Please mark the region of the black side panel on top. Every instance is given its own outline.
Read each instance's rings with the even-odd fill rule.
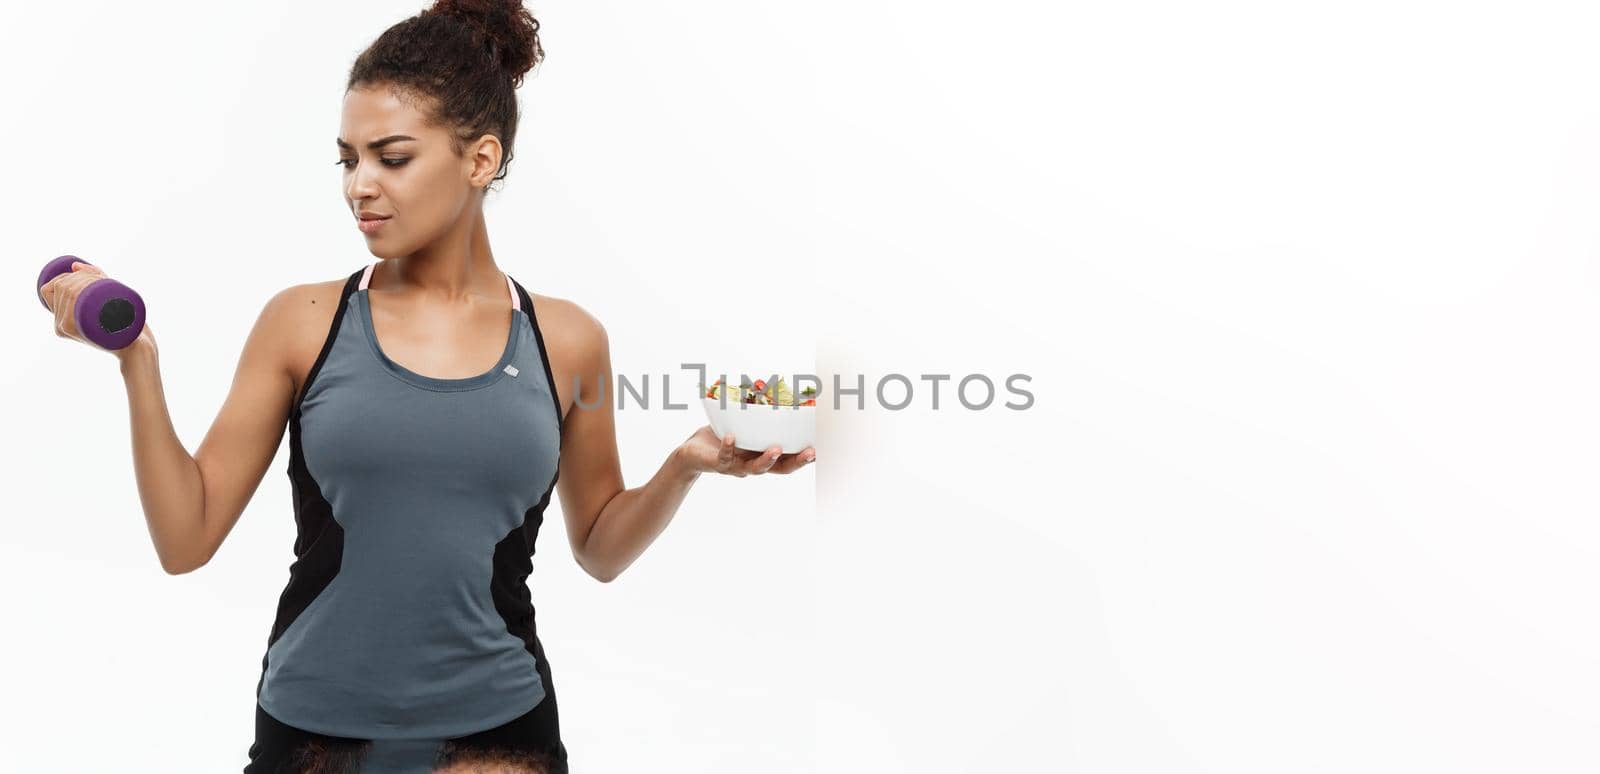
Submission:
[[[289,416],[290,459],[288,468],[296,528],[294,551],[296,558],[289,567],[290,579],[281,594],[273,626],[268,639],[268,650],[294,621],[326,587],[339,570],[343,549],[343,529],[333,517],[332,510],[306,466],[301,433],[301,403],[330,352],[341,326],[349,298],[358,285],[365,267],[350,276],[344,286],[330,327],[319,355],[308,373]],[[257,692],[259,698],[268,665],[268,656],[264,651]]]

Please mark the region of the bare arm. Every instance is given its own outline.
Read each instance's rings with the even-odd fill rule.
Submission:
[[[574,304],[564,302],[554,331],[555,355],[571,360],[575,381],[576,395],[565,419],[558,482],[560,499],[574,555],[585,572],[605,584],[617,578],[665,530],[699,474],[679,463],[679,454],[670,454],[666,465],[643,486],[625,489],[615,432],[613,383],[608,336],[599,321]]]
[[[602,324],[574,305],[570,313],[561,316],[559,352],[577,363],[578,395],[566,417],[557,485],[569,535],[577,561],[588,574],[608,584],[634,562],[666,529],[703,471],[736,476],[794,472],[815,457],[813,449],[780,457],[781,448],[775,445],[763,453],[736,449],[731,436],[718,439],[709,425],[699,428],[689,439],[668,454],[653,477],[640,487],[624,488],[615,433],[613,382],[608,338]]]
[[[552,356],[572,359],[577,392],[565,418],[557,484],[568,536],[577,563],[590,575],[605,583],[613,579],[665,528],[665,519],[649,528],[650,536],[637,535],[631,546],[609,545],[606,535],[598,530],[600,516],[608,503],[626,493],[616,443],[608,341],[603,326],[588,313],[570,302],[562,304],[561,315],[545,315],[560,321],[551,330]],[[682,483],[684,493],[692,479]],[[558,385],[570,389],[575,385]]]
[[[149,531],[162,567],[173,575],[196,570],[210,560],[255,492],[282,439],[295,387],[290,365],[290,328],[304,303],[306,285],[282,291],[267,302],[243,348],[229,394],[197,452],[191,457],[177,436],[167,410],[155,346],[145,347],[120,356],[130,409],[134,463],[139,493]]]

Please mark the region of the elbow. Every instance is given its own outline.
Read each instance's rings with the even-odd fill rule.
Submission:
[[[153,532],[152,536],[158,560],[165,573],[174,576],[190,573],[206,565],[217,549],[206,537],[204,506],[202,501],[201,512],[198,516],[189,516],[182,520],[192,524],[198,523],[198,527],[191,530],[184,530],[176,535],[159,536]]]
[[[598,559],[588,548],[585,542],[584,544],[573,545],[573,555],[580,568],[589,576],[602,583],[609,583],[615,579],[621,570],[613,571],[607,567],[607,563]]]
[[[203,557],[196,559],[171,558],[161,557],[161,566],[167,574],[175,576],[190,573],[206,565],[209,561],[209,557]]]
[[[589,576],[602,583],[609,583],[614,580],[620,573],[620,571],[615,572],[603,569],[590,559],[580,553],[577,557],[579,565]]]
[[[199,566],[181,565],[169,562],[162,562],[162,569],[169,575],[181,575],[194,571]]]
[[[204,563],[179,564],[163,562],[162,567],[167,574],[175,576],[190,573],[204,565]]]
[[[621,572],[597,571],[594,569],[586,568],[589,575],[601,583],[609,583],[615,580]]]

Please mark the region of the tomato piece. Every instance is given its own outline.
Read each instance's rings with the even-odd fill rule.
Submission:
[[[759,392],[765,390],[765,384],[764,380],[756,379],[753,385],[754,389]]]

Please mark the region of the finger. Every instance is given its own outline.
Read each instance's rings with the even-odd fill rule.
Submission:
[[[721,472],[726,472],[730,467],[734,460],[735,447],[733,446],[734,436],[730,433],[723,436],[717,459],[717,470]]]
[[[54,310],[56,335],[65,338],[73,338],[72,330],[76,327],[74,321],[68,313],[73,301],[63,293],[58,295]]]
[[[751,470],[752,461],[760,459],[762,455],[756,452],[736,448],[725,472],[742,477],[758,471]]]
[[[815,458],[815,451],[808,447],[800,452],[783,456],[768,472],[783,474],[791,473],[811,463]]]
[[[83,286],[96,280],[95,278],[78,275],[61,275],[62,281],[56,291],[55,313],[57,333],[63,337],[77,339],[82,338],[73,313],[77,298]]]
[[[746,475],[760,475],[766,472],[777,458],[766,452],[749,452],[747,457],[740,464],[740,470]]]
[[[65,275],[57,275],[40,286],[39,290],[40,294],[45,300],[47,305],[54,311],[54,301],[56,290],[58,286],[57,280]]]
[[[747,472],[754,475],[758,475],[764,473],[771,468],[781,454],[781,447],[775,446],[769,448],[760,454],[747,460],[745,464]]]
[[[78,286],[82,285],[82,278],[71,275],[62,275],[61,285],[56,286],[56,305],[61,313],[63,323],[62,328],[66,328],[66,323],[72,322],[72,312],[78,300]]]
[[[76,262],[73,267],[84,267],[74,271],[57,274],[39,288],[40,295],[44,298],[47,307],[53,312],[57,311],[60,300],[76,296],[78,291],[74,291],[105,277],[104,273],[97,268]]]
[[[64,299],[72,295],[73,281],[76,277],[71,273],[61,273],[52,278],[40,287],[40,293],[46,302],[46,306],[54,313],[58,312]]]
[[[57,336],[66,336],[63,327],[63,306],[61,302],[62,296],[60,290],[62,286],[58,281],[63,275],[59,275],[47,284],[52,310],[54,328]]]
[[[57,273],[39,287],[40,293],[48,298],[68,281],[74,278],[77,272],[73,271]]]

